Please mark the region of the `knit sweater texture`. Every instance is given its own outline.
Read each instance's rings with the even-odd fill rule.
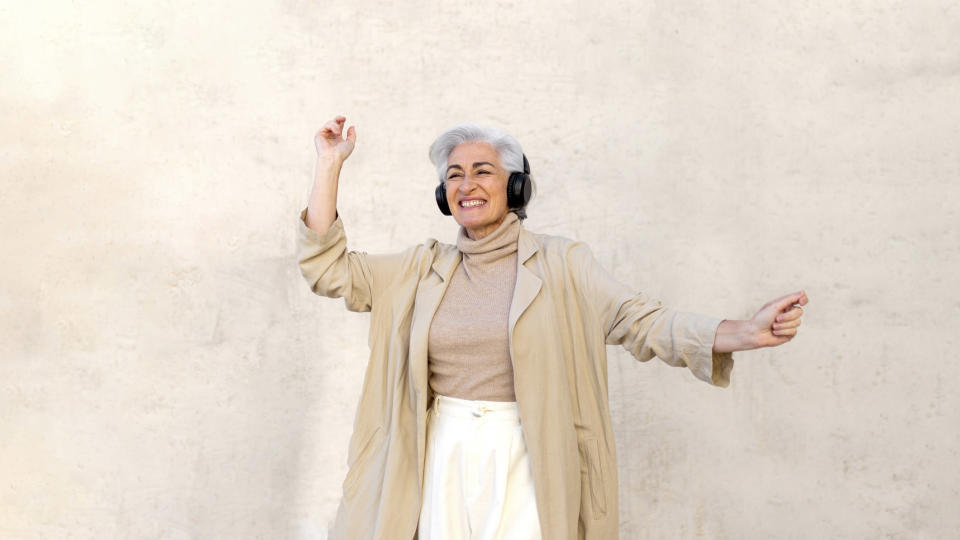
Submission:
[[[462,255],[462,260],[452,277],[430,326],[428,343],[429,385],[434,393],[462,399],[493,401],[515,401],[513,369],[508,342],[508,316],[516,281],[517,263],[517,241],[521,225],[515,213],[508,213],[496,230],[478,240],[471,240],[462,226],[457,236],[457,246]]]

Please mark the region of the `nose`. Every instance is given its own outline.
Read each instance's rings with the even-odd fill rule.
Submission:
[[[475,188],[476,184],[473,177],[469,175],[466,175],[463,180],[458,187],[458,191],[463,194],[470,193]]]

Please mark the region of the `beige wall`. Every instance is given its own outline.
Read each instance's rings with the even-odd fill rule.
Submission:
[[[730,389],[715,389],[657,361],[640,366],[622,350],[610,349],[611,400],[621,462],[621,537],[667,539],[956,538],[960,529],[960,400],[957,384],[960,158],[960,11],[953,2],[481,2],[463,0],[428,4],[360,2],[179,2],[160,8],[149,2],[52,2],[0,8],[0,236],[5,254],[0,279],[0,538],[323,538],[336,507],[365,359],[367,317],[309,292],[294,261],[294,221],[307,200],[313,171],[313,133],[338,112],[358,126],[359,142],[343,173],[340,206],[353,247],[375,253],[434,238],[452,242],[456,226],[434,209],[427,146],[442,129],[466,119],[505,127],[523,143],[540,187],[527,228],[583,239],[617,276],[678,309],[744,319],[773,297],[804,287],[810,298],[800,336],[786,347],[739,353]]]

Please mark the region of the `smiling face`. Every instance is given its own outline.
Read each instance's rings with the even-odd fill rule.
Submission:
[[[471,239],[478,240],[493,231],[502,223],[508,212],[506,190],[509,175],[502,167],[497,153],[492,145],[482,142],[468,142],[457,145],[451,152],[447,160],[446,181],[446,197],[454,219],[467,230],[467,234]]]

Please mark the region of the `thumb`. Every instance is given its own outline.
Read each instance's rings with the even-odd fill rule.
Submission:
[[[355,126],[351,126],[347,131],[346,136],[346,140],[352,143],[356,143],[356,133]]]

